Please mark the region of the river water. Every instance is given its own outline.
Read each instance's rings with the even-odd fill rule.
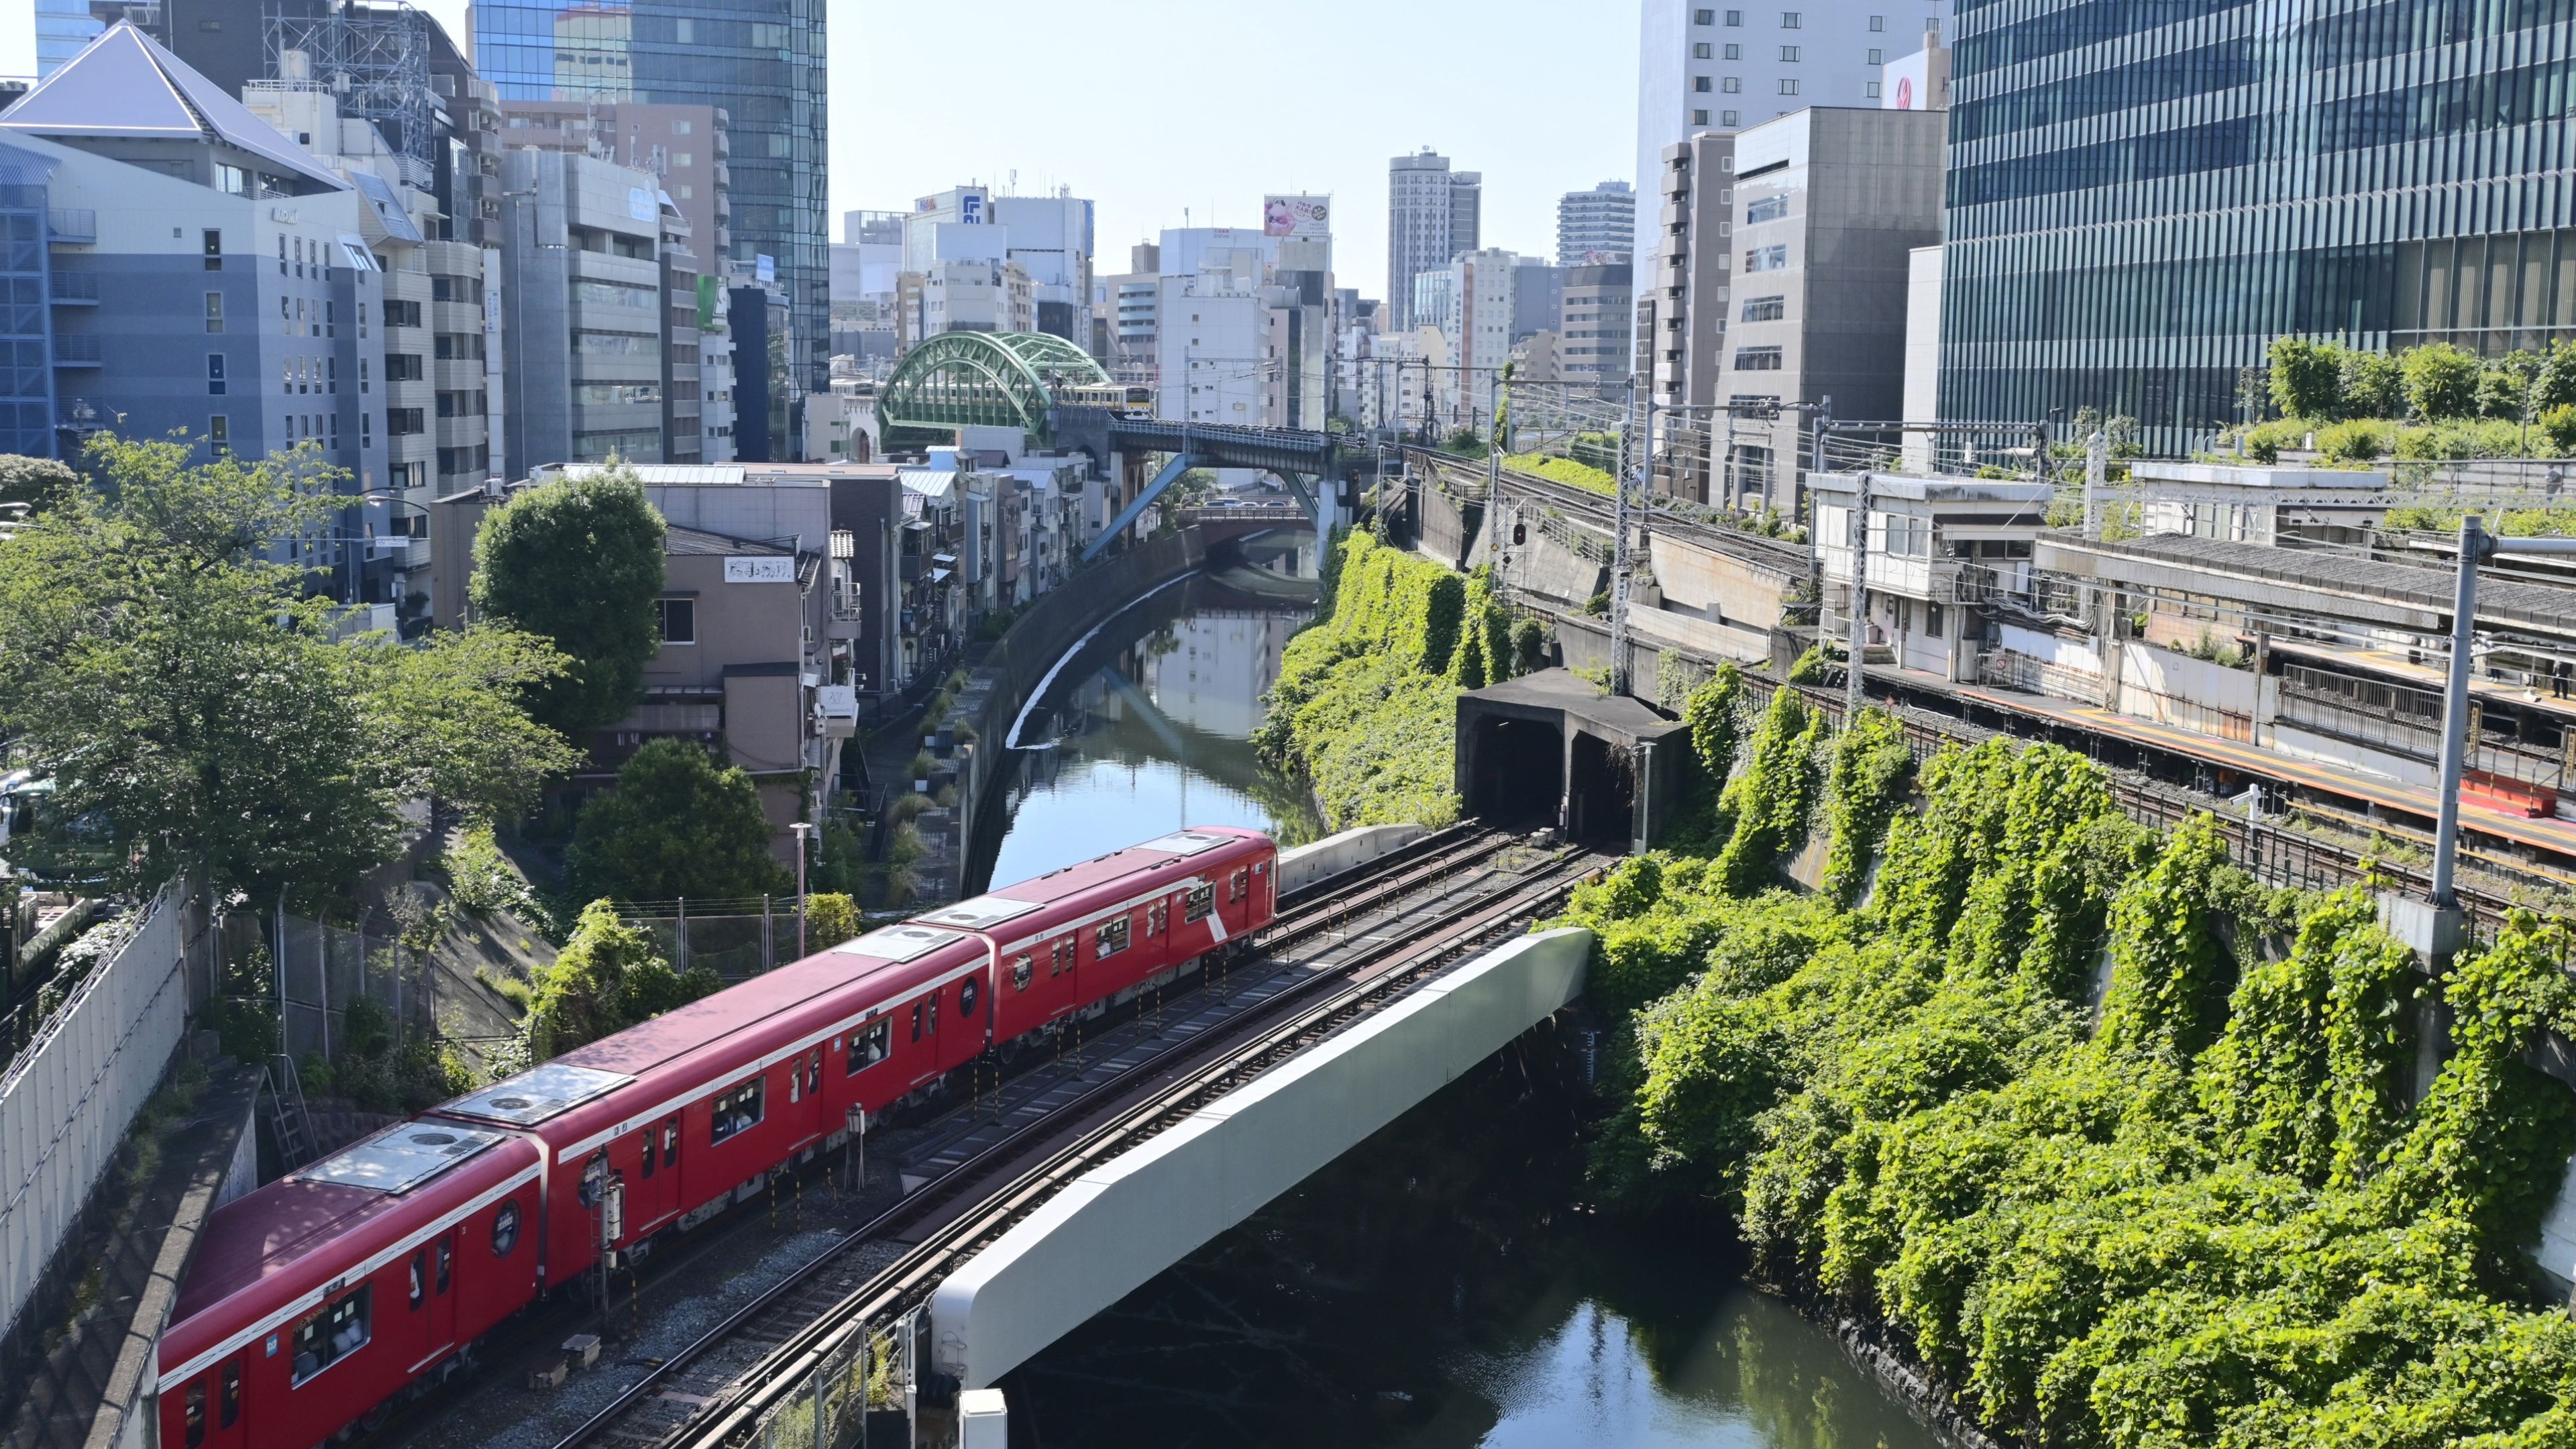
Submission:
[[[1388,1449],[1934,1449],[1945,1442],[1883,1393],[1823,1330],[1778,1300],[1745,1287],[1727,1252],[1686,1235],[1601,1221],[1585,1205],[1579,1056],[1564,1035],[1542,1030],[1418,1108],[1244,1224],[1211,1242],[1006,1378],[1014,1446],[1055,1449],[1167,1446],[1384,1446]],[[1298,788],[1262,767],[1247,743],[1286,640],[1311,612],[1312,597],[1250,572],[1201,577],[1148,601],[1104,630],[1061,671],[1021,736],[1052,745],[1024,754],[1019,778],[980,822],[969,886],[1019,880],[1188,824],[1240,824],[1303,840],[1322,827]]]

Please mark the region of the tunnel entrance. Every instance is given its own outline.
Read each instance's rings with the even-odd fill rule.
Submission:
[[[1635,797],[1633,771],[1624,757],[1613,753],[1608,743],[1588,732],[1576,731],[1572,741],[1572,760],[1567,803],[1566,832],[1571,839],[1584,844],[1624,849],[1632,839]]]
[[[1556,826],[1564,784],[1561,734],[1556,726],[1535,719],[1489,718],[1478,723],[1470,804],[1471,812],[1496,825],[1518,831]]]

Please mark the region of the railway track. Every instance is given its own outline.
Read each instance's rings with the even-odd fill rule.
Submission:
[[[1081,1172],[1126,1151],[1214,1098],[1398,997],[1406,986],[1553,907],[1598,860],[1575,850],[1537,851],[1490,832],[1460,833],[1346,889],[1313,892],[1282,917],[1265,949],[1300,941],[1317,948],[1314,974],[1214,1028],[1170,1045],[1101,1087],[980,1149],[656,1366],[556,1446],[718,1444],[752,1426],[776,1403],[804,1392],[816,1369],[872,1330],[883,1331],[923,1303],[954,1265],[996,1237]],[[1444,879],[1449,889],[1405,904],[1409,888]],[[868,1264],[891,1247],[899,1252],[889,1264]]]
[[[1654,530],[1688,538],[1742,559],[1804,577],[1812,566],[1808,548],[1742,530],[1704,522],[1669,511],[1656,511],[1639,518]],[[1612,498],[1585,488],[1528,473],[1504,469],[1505,486],[1511,491],[1546,501],[1547,505],[1607,534],[1614,526],[1615,504]],[[1413,447],[1404,450],[1415,462],[1440,474],[1469,496],[1482,499],[1486,483],[1486,467],[1430,450]]]

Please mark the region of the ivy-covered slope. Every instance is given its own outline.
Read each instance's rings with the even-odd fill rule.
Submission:
[[[1814,777],[1785,757],[1783,717],[1723,799],[1716,859],[1639,858],[1578,895],[1572,917],[1601,931],[1592,995],[1630,1024],[1620,1107],[1598,1149],[1605,1190],[1633,1205],[1701,1202],[1732,1219],[1766,1277],[1877,1319],[1956,1389],[1968,1414],[2025,1444],[2133,1449],[2377,1446],[2525,1449],[2576,1444],[2576,1322],[2538,1304],[2524,1254],[2576,1143],[2576,1096],[2522,1060],[2543,1027],[2576,1028],[2566,928],[2523,917],[2437,987],[2418,975],[2359,890],[2318,897],[2267,894],[2232,866],[2207,819],[2159,838],[2122,818],[2098,769],[2064,750],[1994,743],[1927,763],[1910,810],[1894,721],[1870,717],[1833,745],[1824,815],[1834,832],[1827,894],[1761,893],[1745,844],[1769,851]],[[2408,1105],[2419,992],[2446,995],[2455,1052],[2421,1104]]]
[[[1468,577],[1378,541],[1363,529],[1340,538],[1331,552],[1321,618],[1290,641],[1254,746],[1271,764],[1311,781],[1330,829],[1411,821],[1434,827],[1454,822],[1460,809],[1454,788],[1455,701],[1460,693],[1514,676],[1532,641],[1518,635],[1483,572]]]

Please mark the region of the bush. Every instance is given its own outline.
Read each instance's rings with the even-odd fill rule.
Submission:
[[[1618,492],[1616,477],[1609,471],[1575,459],[1541,454],[1519,454],[1506,458],[1505,466],[1513,470],[1582,488],[1606,495],[1614,495]]]
[[[857,937],[863,929],[857,905],[849,895],[837,893],[816,893],[808,896],[806,902],[806,932],[808,950],[819,952]]]
[[[2538,420],[2541,431],[2553,453],[2560,455],[2576,453],[2576,404],[2562,404],[2549,408]]]
[[[2406,397],[2414,412],[2433,421],[2474,416],[2483,370],[2476,356],[2451,344],[2433,344],[2408,350],[2400,359]]]
[[[2349,418],[2391,418],[2400,415],[2405,405],[2404,378],[2397,359],[2381,352],[2345,351],[2340,358],[2339,415]]]
[[[2330,344],[2317,344],[2286,336],[2274,340],[2268,352],[2272,405],[2289,417],[2333,417],[2339,404],[2342,350]]]
[[[2323,461],[2335,463],[2368,463],[2384,456],[2394,447],[2396,430],[2392,425],[2370,420],[2356,419],[2329,425],[2317,433],[2318,450]]]
[[[477,916],[487,916],[533,903],[526,882],[499,847],[491,827],[479,824],[463,829],[456,845],[442,855],[442,865],[448,878],[450,893],[460,907]]]

